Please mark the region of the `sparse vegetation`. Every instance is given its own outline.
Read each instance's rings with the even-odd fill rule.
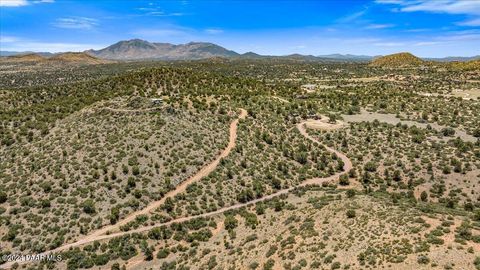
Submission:
[[[376,64],[307,62],[287,60],[253,60],[128,63],[109,63],[88,67],[76,66],[66,73],[54,66],[34,70],[29,63],[16,63],[11,67],[19,71],[1,77],[0,142],[0,225],[2,253],[43,252],[74,242],[105,226],[114,225],[108,235],[117,233],[121,235],[87,243],[62,252],[63,262],[36,263],[50,269],[126,268],[157,269],[338,269],[424,267],[479,268],[480,174],[480,108],[477,100],[458,97],[461,93],[479,86],[477,71],[448,65],[437,66],[405,54],[376,60]],[[136,216],[127,223],[121,220],[158,200],[210,163],[214,165],[213,171],[163,202],[161,206]],[[248,112],[246,119],[239,119],[234,148],[217,162],[212,163],[229,141],[229,125],[237,118],[240,107]],[[331,129],[307,127],[308,137],[295,127],[307,119],[320,120]],[[342,173],[347,163],[324,146],[343,152],[353,163],[340,177],[327,178]],[[330,179],[318,185],[299,186],[308,179]],[[329,86],[307,91],[302,86],[309,84]],[[160,98],[161,102],[155,105],[150,98]],[[217,214],[197,218],[212,211]],[[268,200],[255,202],[270,195]]]

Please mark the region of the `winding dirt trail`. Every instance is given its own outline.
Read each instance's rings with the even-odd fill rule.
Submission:
[[[147,214],[151,211],[159,207],[165,202],[166,198],[170,198],[186,190],[187,186],[197,181],[211,173],[217,166],[222,158],[226,157],[234,147],[236,142],[238,121],[247,115],[247,111],[242,108],[239,118],[233,121],[230,126],[230,137],[229,144],[215,160],[203,168],[193,176],[184,181],[173,190],[169,192],[161,199],[150,204],[146,207],[129,215],[120,221],[113,225],[106,226],[82,238],[75,242],[63,245],[53,250],[42,253],[42,255],[55,254],[72,248],[77,247],[97,241],[109,239],[134,233],[139,233],[147,231],[160,226],[167,226],[176,223],[180,223],[202,217],[208,217],[220,214],[228,211],[237,209],[271,199],[290,192],[295,188],[310,185],[321,185],[322,183],[337,180],[339,176],[347,172],[352,168],[352,164],[349,158],[342,153],[334,149],[324,145],[326,150],[337,155],[344,162],[343,171],[327,177],[321,178],[312,178],[305,181],[295,187],[284,189],[260,198],[255,199],[246,203],[241,203],[222,208],[212,212],[191,216],[178,218],[164,223],[146,226],[132,230],[109,233],[134,220],[139,215]],[[302,135],[308,139],[321,145],[323,144],[308,134],[305,127],[305,121],[297,124],[297,128]],[[0,266],[6,269],[11,267],[14,262],[9,262]],[[17,262],[20,264],[24,264],[28,262]]]
[[[155,111],[162,109],[159,107],[154,107],[142,109],[120,109],[108,107],[104,107],[100,109],[103,110],[105,110],[113,112],[128,113],[139,113]]]
[[[198,181],[212,172],[219,164],[221,159],[229,155],[229,154],[234,147],[236,142],[238,121],[246,117],[247,111],[242,108],[239,117],[230,124],[229,133],[229,142],[227,146],[217,158],[192,176],[175,187],[175,189],[168,192],[159,200],[155,201],[138,211],[132,213],[115,224],[106,226],[89,234],[89,235],[84,238],[88,242],[94,241],[97,236],[105,234],[112,231],[119,230],[121,226],[125,225],[130,222],[134,221],[138,216],[147,214],[164,204],[167,198],[172,198],[176,195],[185,191],[188,186],[193,183]]]
[[[226,157],[235,146],[237,135],[237,130],[239,119],[244,119],[248,114],[246,110],[240,108],[240,114],[237,119],[231,122],[229,130],[229,142],[226,148],[218,155],[216,159],[204,167],[194,175],[182,182],[172,190],[166,193],[160,200],[152,202],[145,207],[137,211],[133,212],[115,224],[105,226],[95,231],[73,243],[66,244],[55,249],[40,254],[45,255],[53,253],[58,253],[63,251],[99,240],[110,238],[114,235],[124,234],[124,232],[120,232],[115,234],[109,234],[109,232],[120,230],[120,227],[130,222],[135,220],[138,216],[147,214],[164,204],[167,198],[172,198],[176,195],[185,191],[189,185],[201,179],[211,173],[218,165],[221,159]],[[0,266],[1,269],[10,269],[15,262],[8,262]],[[24,264],[28,262],[17,262],[20,264]],[[124,112],[126,111],[122,110],[120,111]]]

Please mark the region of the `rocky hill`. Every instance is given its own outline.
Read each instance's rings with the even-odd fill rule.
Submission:
[[[22,63],[45,64],[82,64],[98,64],[107,63],[111,61],[97,58],[88,54],[81,52],[67,52],[63,53],[55,54],[50,57],[45,57],[39,54],[33,53],[3,57],[1,58],[2,62],[17,63]]]
[[[72,63],[93,64],[99,64],[108,62],[85,53],[77,52],[66,52],[68,53],[63,53],[55,55],[49,58],[48,59],[49,62],[61,62]]]
[[[2,57],[2,60],[6,62],[40,62],[45,60],[46,58],[38,54],[32,53],[28,53],[30,54],[14,55],[10,56]]]
[[[423,64],[424,62],[423,60],[415,56],[410,53],[404,52],[400,53],[398,53],[384,56],[374,59],[370,64],[370,66],[383,67],[392,67],[417,66]]]
[[[192,42],[185,44],[176,45],[168,43],[153,43],[139,39],[131,39],[133,40],[121,41],[110,46],[100,50],[89,50],[85,52],[91,55],[104,59],[127,60],[155,59],[158,60],[187,60],[202,59],[214,57],[229,57],[238,56],[239,54],[212,43],[202,42]]]

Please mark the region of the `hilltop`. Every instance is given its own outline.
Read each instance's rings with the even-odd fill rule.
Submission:
[[[89,50],[85,52],[90,55],[105,59],[126,60],[151,59],[162,60],[183,60],[202,59],[214,57],[227,57],[238,56],[239,54],[215,44],[206,42],[192,42],[185,44],[176,45],[168,43],[153,43],[139,39],[131,39],[133,40],[121,41],[100,50]]]
[[[140,39],[133,39],[121,41],[99,50],[90,49],[83,52],[86,55],[81,57],[80,61],[93,62],[98,62],[98,59],[111,60],[125,60],[129,61],[138,60],[196,60],[220,57],[221,58],[244,59],[254,59],[281,60],[331,62],[371,62],[371,66],[386,66],[391,67],[416,65],[437,62],[465,62],[480,59],[479,55],[469,57],[451,56],[440,58],[420,58],[406,52],[383,56],[381,55],[372,56],[366,55],[343,54],[309,55],[296,53],[285,55],[263,55],[251,51],[241,54],[213,43],[205,42],[191,42],[184,44],[178,44],[151,42]],[[10,59],[6,57],[21,56],[25,56],[34,54],[46,58],[55,57],[62,53],[37,52],[23,51],[25,52],[4,51],[0,51],[0,56],[4,59],[11,60],[17,60],[17,58]],[[33,61],[41,61],[42,59],[34,57]],[[19,60],[23,61],[30,61],[27,57]],[[71,56],[66,58],[75,58],[81,53],[76,53],[77,56]],[[87,56],[96,57],[96,61]]]
[[[68,53],[63,53],[55,55],[47,59],[50,61],[72,63],[93,64],[97,64],[106,63],[107,61],[100,59],[85,53],[81,52],[66,52]]]
[[[4,57],[1,58],[8,62],[37,62],[44,61],[46,58],[38,54],[32,53],[28,53],[30,54],[15,55]]]
[[[423,64],[424,62],[423,60],[417,57],[410,53],[406,52],[401,52],[403,53],[398,53],[384,56],[374,59],[370,64],[370,66],[385,67],[392,67],[411,66],[415,66]]]
[[[100,59],[82,52],[68,52],[56,54],[50,57],[45,57],[39,54],[32,53],[2,57],[3,62],[22,63],[55,64],[98,64],[107,63],[110,61],[106,60]]]
[[[473,60],[465,62],[452,62],[451,64],[454,69],[465,70],[465,71],[476,70],[480,70],[480,59],[476,59],[478,60]]]

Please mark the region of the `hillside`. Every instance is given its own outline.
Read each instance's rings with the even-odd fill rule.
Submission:
[[[106,63],[107,61],[100,59],[85,53],[73,52],[66,52],[68,53],[63,53],[55,55],[47,59],[50,61],[72,63],[93,64],[97,64]]]
[[[3,60],[7,62],[39,62],[45,60],[45,57],[42,56],[38,54],[32,53],[28,53],[30,54],[14,55],[12,56],[2,57],[2,61]]]
[[[215,57],[197,61],[179,61],[170,63],[121,61],[107,65],[79,65],[50,59],[33,65],[6,63],[0,70],[0,154],[3,158],[0,162],[0,268],[7,269],[131,269],[474,269],[480,262],[480,208],[478,203],[480,166],[480,146],[474,137],[480,137],[480,109],[476,101],[478,76],[475,72],[449,71],[445,69],[381,69],[362,64],[268,59],[235,61],[231,58]],[[7,254],[34,254],[44,252],[61,255],[62,261],[48,263],[12,260]],[[84,54],[65,54],[54,58],[79,61]],[[316,86],[307,94],[302,87],[307,84]]]
[[[41,55],[34,53],[25,54],[19,55],[14,55],[0,58],[5,62],[18,63],[22,63],[45,64],[99,64],[106,63],[110,62],[110,61],[97,58],[88,54],[80,52],[68,52],[56,54],[50,57],[45,57]]]
[[[424,63],[424,61],[410,53],[404,52],[400,53],[398,53],[384,56],[374,59],[370,64],[370,66],[383,67],[394,67],[411,66],[415,66],[420,65]]]
[[[464,70],[467,71],[476,70],[480,70],[480,59],[476,59],[478,60],[473,60],[465,62],[452,62],[451,64],[454,69]]]
[[[85,52],[91,55],[105,59],[128,60],[150,59],[165,60],[185,60],[202,59],[214,57],[227,57],[238,56],[239,54],[212,43],[200,42],[192,42],[185,44],[176,45],[168,43],[152,43],[144,40],[136,39],[131,39],[133,40],[121,41],[110,46],[100,50],[90,50]]]

